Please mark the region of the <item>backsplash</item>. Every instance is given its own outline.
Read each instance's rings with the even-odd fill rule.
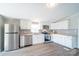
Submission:
[[[26,34],[31,34],[31,30],[29,29],[20,29],[20,33],[21,35]]]
[[[55,30],[50,30],[50,33],[59,34],[61,34],[71,36],[77,36],[78,30],[76,29],[53,29]]]

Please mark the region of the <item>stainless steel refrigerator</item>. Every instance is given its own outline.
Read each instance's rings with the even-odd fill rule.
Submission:
[[[19,48],[19,26],[18,26],[15,24],[4,24],[4,51],[9,51],[14,50]]]

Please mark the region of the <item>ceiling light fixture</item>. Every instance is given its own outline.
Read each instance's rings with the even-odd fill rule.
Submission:
[[[46,4],[48,8],[51,8],[56,6],[58,4],[54,3],[48,3]]]

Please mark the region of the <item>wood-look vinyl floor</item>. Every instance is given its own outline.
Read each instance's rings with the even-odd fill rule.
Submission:
[[[69,49],[62,46],[58,44],[54,43],[41,43],[43,44],[39,44],[27,47],[22,48],[17,50],[6,52],[0,52],[0,56],[72,56],[76,53],[74,49]]]

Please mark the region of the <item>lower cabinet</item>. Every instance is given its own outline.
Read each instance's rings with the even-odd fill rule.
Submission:
[[[20,36],[20,47],[23,47],[28,45],[35,44],[44,43],[44,34],[34,34],[32,35],[26,35]]]
[[[53,36],[52,34],[52,41],[61,45],[65,46],[69,48],[73,48],[72,43],[72,36],[67,36],[58,34],[54,34]]]
[[[32,43],[35,44],[44,43],[44,34],[33,34],[32,37]]]

